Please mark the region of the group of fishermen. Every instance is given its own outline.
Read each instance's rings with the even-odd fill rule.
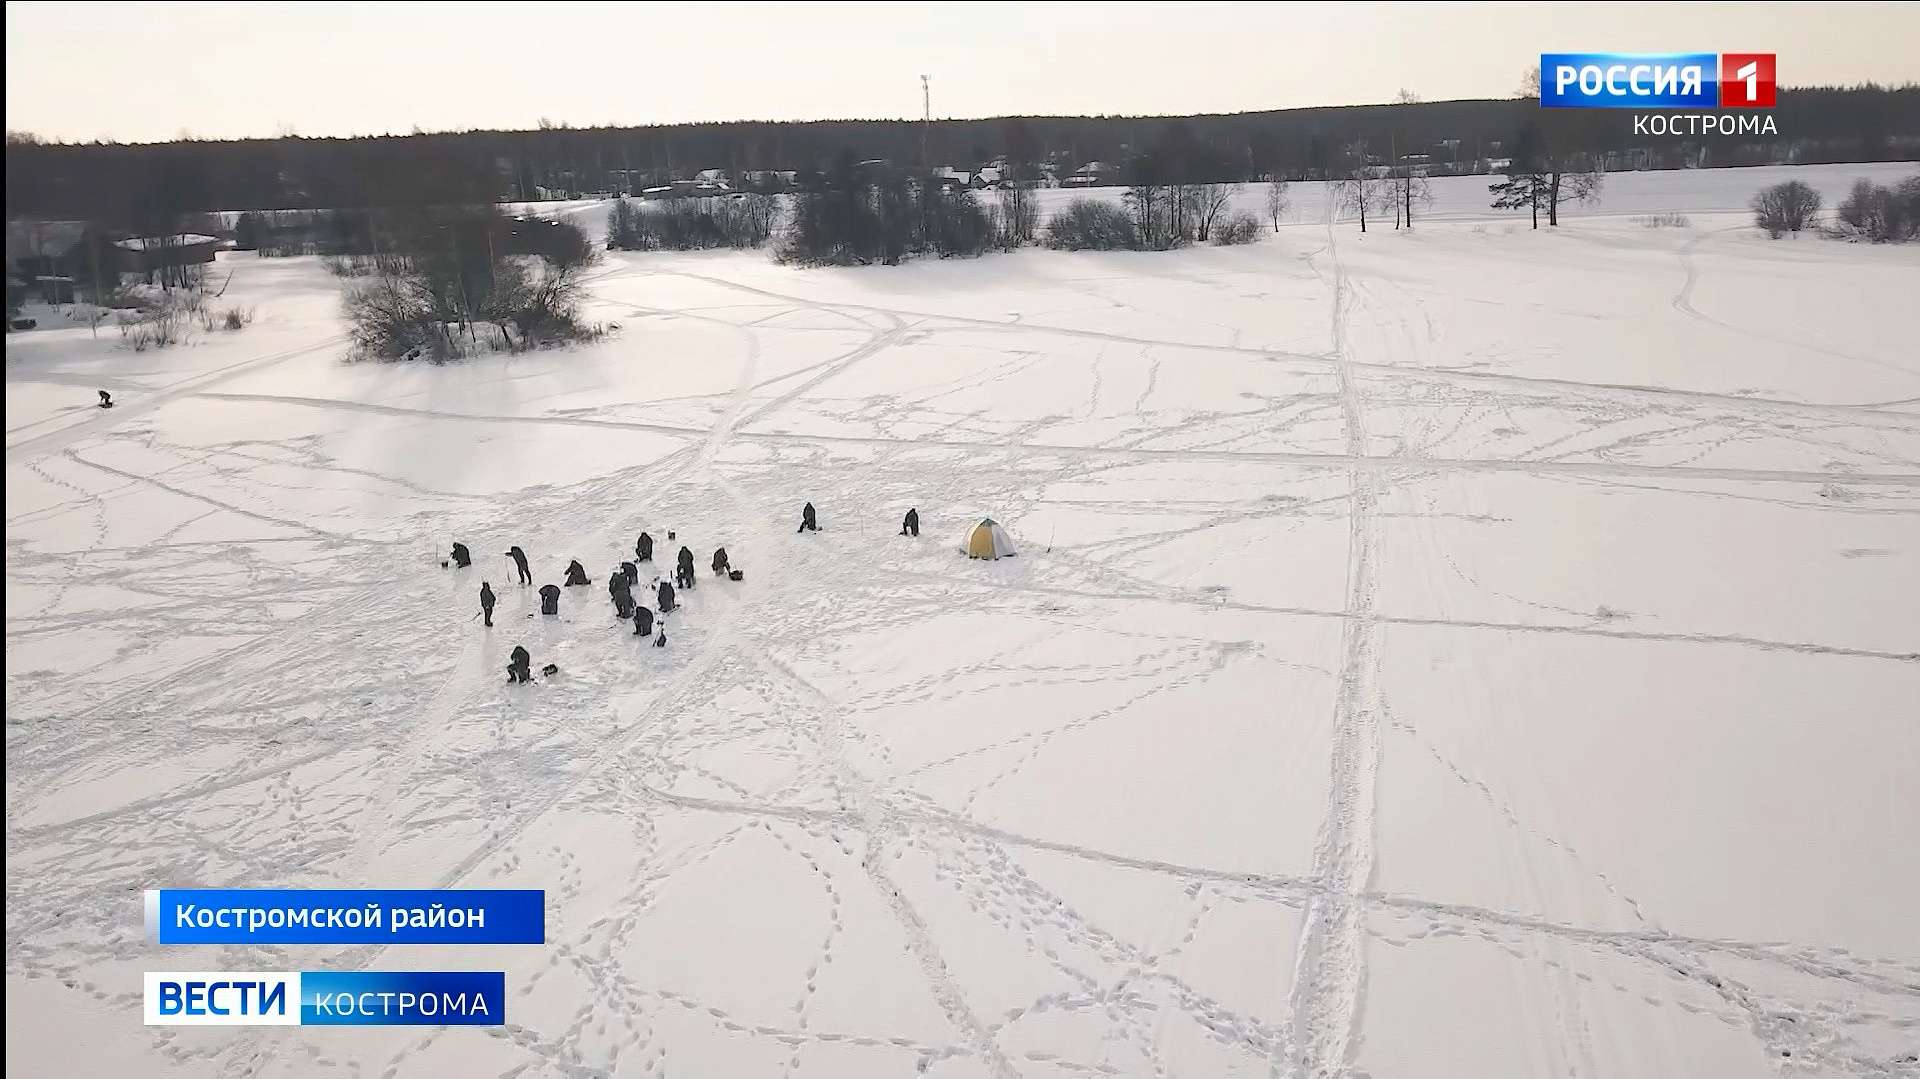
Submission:
[[[677,554],[671,582],[655,578],[654,597],[660,617],[633,597],[639,582],[639,565],[654,562],[654,539],[644,531],[637,537],[633,561],[624,561],[608,578],[608,593],[618,619],[633,622],[635,636],[652,637],[653,646],[663,648],[667,645],[664,615],[678,608],[676,585],[681,592],[697,587],[695,556],[690,548],[682,544]],[[523,646],[516,646],[511,653],[507,671],[509,683],[524,683],[531,680],[531,656]],[[710,563],[712,574],[738,582],[745,574],[732,566],[725,546],[714,549]],[[518,585],[529,586],[533,581],[526,552],[514,544],[503,554],[514,562]],[[562,587],[547,583],[539,589],[542,615],[558,615]],[[479,594],[483,623],[490,628],[497,598],[489,582],[483,581]],[[576,559],[569,561],[563,582],[569,587],[590,585],[584,566]],[[453,543],[450,562],[461,569],[471,566],[471,551],[464,543]],[[819,531],[816,509],[809,501],[803,508],[799,532]],[[918,509],[910,509],[903,519],[900,536],[919,536]],[[557,666],[549,664],[542,671],[548,675],[557,673]],[[668,531],[668,541],[676,540],[675,532]]]

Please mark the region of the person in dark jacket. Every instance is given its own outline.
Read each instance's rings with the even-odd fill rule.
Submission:
[[[530,655],[523,646],[515,646],[510,655],[510,661],[507,667],[508,679],[510,683],[525,683],[530,681],[531,674],[530,661]]]
[[[680,550],[676,560],[675,580],[684,590],[694,587],[696,575],[694,564],[694,557],[690,549],[684,546]]]
[[[653,554],[653,540],[647,532],[641,532],[638,538],[635,549],[637,562],[651,562]]]
[[[648,636],[653,633],[654,618],[651,610],[643,606],[638,606],[633,610],[632,619],[635,627],[633,635]]]
[[[609,592],[618,617],[624,620],[632,615],[635,602],[625,574],[615,573],[609,577]]]
[[[489,582],[483,581],[480,591],[480,602],[485,626],[492,627],[491,617],[496,601]]]
[[[656,597],[659,610],[662,615],[675,609],[675,598],[673,586],[669,583],[664,581],[659,584]]]
[[[471,556],[468,548],[464,543],[456,542],[452,544],[451,558],[455,566],[459,568],[468,568],[471,563]]]
[[[638,568],[634,562],[622,562],[620,573],[629,589],[637,585],[638,581]]]
[[[586,574],[584,568],[577,560],[571,560],[567,568],[564,585],[571,586],[583,586],[591,583]]]
[[[531,585],[532,579],[526,554],[518,545],[514,545],[506,552],[506,556],[512,558],[517,567],[519,583],[523,585]]]
[[[664,622],[652,645],[657,648],[664,648],[667,642],[667,638],[664,627]]]
[[[558,615],[561,590],[559,586],[550,584],[542,586],[538,591],[541,598],[541,614],[548,616]]]
[[[815,507],[809,502],[803,508],[802,521],[798,532],[818,531]]]
[[[724,575],[731,569],[728,554],[723,546],[715,550],[712,560],[712,572],[717,575]]]
[[[102,390],[97,391],[100,398],[99,408],[108,409],[113,407],[113,402],[111,396],[108,391]]]
[[[904,517],[900,535],[918,537],[919,533],[919,517],[916,508],[910,508]]]

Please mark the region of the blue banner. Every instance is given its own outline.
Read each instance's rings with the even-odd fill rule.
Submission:
[[[472,889],[447,890],[299,889],[189,889],[155,889],[146,892],[146,920],[150,939],[163,944],[544,944],[544,893],[540,890]]]
[[[1625,53],[1541,54],[1540,77],[1540,105],[1546,108],[1714,109],[1719,105],[1718,59],[1716,53],[1636,54]]]
[[[429,972],[414,971],[304,972],[299,975],[300,1025],[368,1026],[389,1025],[499,1025],[505,1022],[504,972]]]
[[[303,972],[147,972],[144,977],[144,1018],[147,1026],[266,1026],[499,1025],[505,1022],[504,972],[307,971]]]

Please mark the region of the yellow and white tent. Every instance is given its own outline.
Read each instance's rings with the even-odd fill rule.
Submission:
[[[991,518],[985,518],[970,533],[964,549],[971,559],[994,559],[1013,556],[1017,553],[1007,532]]]

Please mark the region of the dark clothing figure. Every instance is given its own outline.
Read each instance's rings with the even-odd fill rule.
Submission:
[[[455,567],[466,568],[471,565],[471,556],[468,548],[464,543],[455,542],[452,546],[451,557]]]
[[[657,605],[662,615],[675,609],[675,598],[673,586],[666,582],[661,582],[657,591]]]
[[[634,635],[647,636],[652,634],[654,621],[652,611],[643,605],[634,609],[632,616],[635,628]]]
[[[900,535],[918,537],[919,533],[919,517],[916,508],[910,508],[905,515]]]
[[[653,554],[653,540],[649,534],[643,532],[639,535],[635,550],[637,562],[651,562]]]
[[[488,627],[492,627],[491,616],[496,602],[495,596],[488,582],[483,582],[480,591],[480,602],[484,619],[484,624]]]
[[[558,674],[559,670],[557,664],[546,664],[542,669],[543,676],[550,677]]]
[[[99,407],[104,409],[113,407],[113,402],[108,391],[102,390],[97,391],[100,398]]]
[[[638,569],[634,562],[623,562],[621,566],[621,573],[629,589],[638,584]]]
[[[653,642],[653,646],[657,648],[665,648],[667,640],[663,625],[659,633]]]
[[[802,521],[798,532],[818,531],[815,508],[809,501],[803,508]]]
[[[676,564],[680,566],[692,566],[694,563],[694,556],[689,547],[682,546],[679,551],[676,558]]]
[[[609,592],[618,617],[624,620],[632,615],[634,602],[627,578],[624,573],[613,573],[609,579]]]
[[[510,683],[525,683],[530,681],[531,674],[530,663],[530,655],[523,646],[517,646],[511,651],[509,663],[507,667],[508,679]]]
[[[567,568],[565,582],[566,586],[582,586],[590,584],[583,567],[577,560],[571,560]]]
[[[514,560],[518,573],[518,580],[521,585],[530,585],[533,580],[529,568],[526,554],[519,546],[514,545],[505,554]]]
[[[561,593],[560,587],[550,584],[540,587],[539,593],[541,598],[541,614],[548,616],[553,616],[559,614],[559,601]]]
[[[694,588],[696,580],[695,572],[690,565],[682,565],[675,570],[675,582],[681,589],[686,590]]]
[[[730,568],[729,558],[723,546],[715,550],[712,560],[712,570],[717,575],[725,574]]]

